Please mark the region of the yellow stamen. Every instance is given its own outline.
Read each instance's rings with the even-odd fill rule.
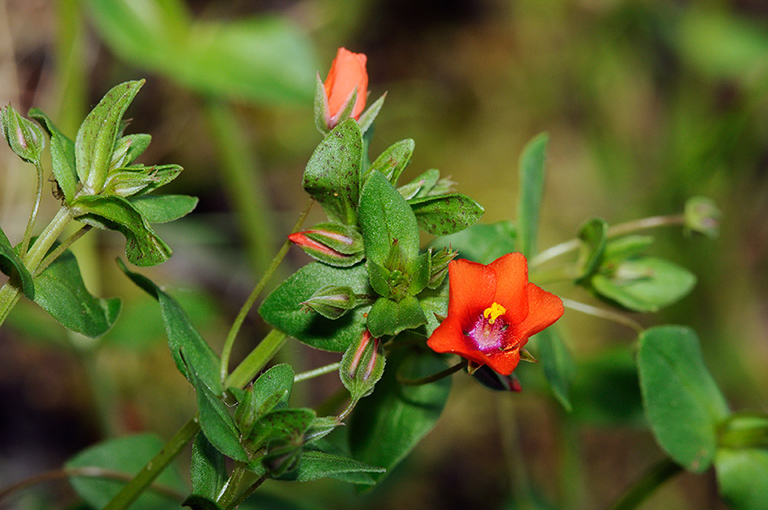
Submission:
[[[506,309],[498,303],[493,302],[491,306],[483,311],[483,315],[488,321],[489,324],[494,324],[497,318],[505,313],[506,313]]]

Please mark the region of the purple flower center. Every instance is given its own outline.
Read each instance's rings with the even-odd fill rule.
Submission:
[[[494,302],[491,307],[487,308],[482,314],[478,316],[471,328],[465,333],[474,343],[480,352],[487,353],[491,351],[503,349],[505,342],[506,332],[508,328],[508,324],[502,315],[506,310],[500,305]]]

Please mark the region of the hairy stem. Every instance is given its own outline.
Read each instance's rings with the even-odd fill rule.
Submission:
[[[32,237],[32,234],[39,210],[42,197],[43,175],[43,170],[41,164],[35,164],[37,181],[36,188],[35,199],[32,211],[28,220],[22,241],[19,248],[19,254],[23,261]]]
[[[325,366],[301,373],[294,375],[294,383],[301,381],[310,379],[333,372],[338,370],[340,366],[340,362],[336,362]]]

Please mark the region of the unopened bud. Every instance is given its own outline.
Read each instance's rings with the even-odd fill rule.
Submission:
[[[361,261],[364,257],[364,252],[362,236],[355,227],[331,223],[317,224],[311,229],[289,235],[288,239],[301,248],[309,255],[317,260],[336,267],[349,267]]]
[[[350,310],[357,306],[357,300],[355,292],[350,287],[334,286],[326,286],[317,291],[307,300],[300,304],[312,310],[329,319],[338,319]]]
[[[684,213],[685,225],[688,230],[702,234],[710,238],[717,238],[719,234],[719,227],[722,214],[714,201],[705,197],[696,196],[690,199],[686,203]]]
[[[0,109],[0,126],[2,129],[3,135],[12,151],[18,156],[25,161],[40,166],[40,158],[44,145],[44,138],[42,130],[39,126],[23,117],[10,105],[6,105]]]
[[[379,352],[379,341],[371,335],[369,331],[365,330],[357,344],[350,345],[342,359],[340,367],[340,378],[351,395],[354,402],[372,393],[375,385],[383,374],[385,359]]]
[[[427,286],[431,289],[436,289],[442,284],[447,274],[450,261],[454,259],[458,255],[458,251],[453,251],[448,248],[444,248],[436,252],[431,250],[430,251],[431,260],[430,275],[430,279]]]

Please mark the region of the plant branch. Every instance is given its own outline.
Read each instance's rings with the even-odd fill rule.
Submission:
[[[273,329],[224,381],[225,388],[232,387],[244,387],[249,381],[255,377],[272,358],[283,345],[287,337],[285,333]]]
[[[418,386],[432,383],[451,375],[467,366],[467,360],[463,360],[458,363],[442,371],[428,376],[416,379],[411,379],[403,378],[398,375],[397,379],[399,383],[408,386]]]
[[[585,304],[580,302],[560,297],[565,307],[590,315],[611,321],[628,327],[634,330],[636,334],[640,334],[644,331],[644,327],[636,321],[619,313]]]
[[[84,225],[76,231],[61,243],[43,259],[33,274],[35,277],[42,273],[49,265],[65,251],[76,241],[82,237],[93,228],[91,225]]]
[[[32,237],[32,234],[39,210],[42,197],[43,177],[43,170],[41,164],[35,164],[37,177],[37,181],[34,205],[27,224],[22,241],[19,248],[19,254],[22,259],[25,257]]]
[[[336,362],[325,366],[301,373],[294,375],[294,383],[310,379],[333,372],[338,370],[340,366],[340,362]]]
[[[610,508],[610,510],[632,510],[638,508],[640,504],[644,501],[657,489],[667,481],[679,473],[683,470],[681,466],[675,463],[669,458],[664,458],[653,466],[615,503]]]

